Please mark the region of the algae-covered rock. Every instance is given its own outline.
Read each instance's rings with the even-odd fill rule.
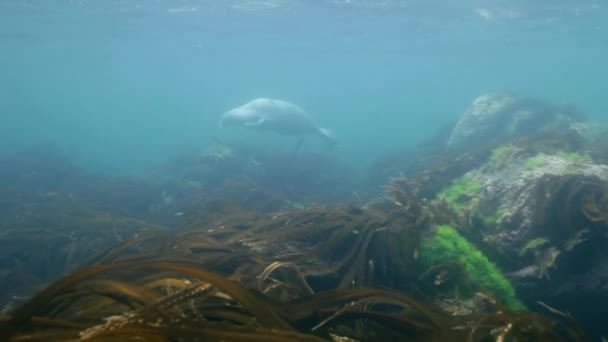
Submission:
[[[487,153],[487,160],[481,165],[475,166],[436,194],[435,200],[445,200],[460,217],[461,233],[503,271],[515,288],[519,296],[528,303],[540,300],[571,305],[577,297],[591,303],[608,297],[608,291],[603,284],[608,283],[608,268],[605,247],[608,242],[608,169],[606,152],[598,149],[595,142],[602,138],[601,134],[581,136],[581,127],[568,129],[565,135],[560,132],[540,133],[513,139]],[[585,314],[578,311],[576,316]]]
[[[491,231],[496,231],[501,237],[492,241],[498,241],[505,250],[523,246],[530,240],[544,234],[537,234],[537,229],[544,229],[550,216],[556,214],[547,212],[554,209],[552,203],[557,206],[560,200],[566,201],[573,193],[582,191],[585,187],[594,188],[608,182],[608,165],[594,164],[590,157],[584,153],[565,152],[561,151],[549,154],[543,153],[532,154],[525,150],[513,145],[506,145],[498,148],[509,152],[501,152],[507,160],[492,159],[487,163],[469,172],[462,177],[469,183],[484,185],[476,194],[476,199],[467,204],[459,203],[459,207],[467,205],[481,217],[499,216],[495,220],[498,227],[484,227]],[[575,234],[576,228],[564,232],[562,227],[554,226],[547,235],[558,237],[565,242],[569,233]],[[583,199],[577,197],[578,201],[574,203],[563,202],[562,205],[577,205],[580,212]],[[579,196],[587,196],[581,192]]]
[[[575,123],[570,126],[575,131],[588,142],[593,142],[598,139],[604,139],[608,138],[608,124],[603,124],[591,122],[581,122],[579,123]]]

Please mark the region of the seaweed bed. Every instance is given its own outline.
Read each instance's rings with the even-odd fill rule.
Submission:
[[[297,207],[272,204],[260,211],[259,203],[281,192],[274,188],[272,196],[260,194],[255,206],[210,198],[198,206],[167,200],[168,184],[108,179],[88,175],[47,151],[17,155],[3,161],[0,179],[8,180],[0,192],[0,290],[4,313],[0,318],[0,340],[25,341],[117,340],[182,341],[557,341],[587,340],[584,332],[570,314],[541,304],[547,315],[512,308],[496,293],[474,283],[456,261],[423,266],[423,245],[442,223],[458,227],[471,218],[455,212],[445,201],[427,201],[453,178],[488,155],[490,148],[442,160],[440,166],[427,168],[413,177],[394,177],[386,188],[386,195],[364,202],[336,207],[312,205]]]

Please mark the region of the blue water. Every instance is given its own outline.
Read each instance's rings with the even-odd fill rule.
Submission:
[[[118,1],[2,0],[0,9],[0,155],[40,142],[57,144],[83,167],[100,172],[121,174],[142,173],[176,154],[207,147],[215,140],[267,144],[284,150],[295,138],[217,128],[219,115],[258,96],[289,100],[307,109],[324,125],[335,131],[341,143],[340,149],[328,152],[354,165],[362,166],[391,151],[411,148],[445,125],[455,120],[479,94],[497,91],[512,91],[522,95],[538,97],[557,104],[574,103],[593,120],[605,121],[608,116],[608,63],[608,0],[477,1],[265,0]],[[306,147],[324,149],[311,138]]]

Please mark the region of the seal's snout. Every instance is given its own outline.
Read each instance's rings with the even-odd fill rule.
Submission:
[[[223,114],[221,118],[220,117],[219,126],[220,128],[225,127],[239,126],[242,122],[242,120],[238,114],[239,113],[232,110]]]

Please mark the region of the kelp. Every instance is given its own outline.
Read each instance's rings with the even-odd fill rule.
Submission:
[[[350,287],[354,282],[358,284],[369,284],[375,281],[395,283],[405,275],[401,270],[408,269],[405,265],[413,260],[412,253],[408,256],[401,254],[407,251],[413,251],[407,240],[413,235],[406,232],[414,227],[403,217],[394,216],[390,219],[355,207],[348,207],[340,209],[314,209],[275,213],[251,219],[245,224],[228,225],[222,221],[223,229],[207,230],[210,237],[220,239],[233,250],[245,249],[254,251],[260,256],[273,261],[290,262],[300,268],[305,276],[319,278],[319,282],[331,282],[341,288]],[[233,232],[226,235],[226,231]]]
[[[384,289],[358,288],[328,290],[312,293],[307,291],[286,302],[272,292],[264,294],[255,289],[186,261],[169,263],[151,259],[146,261],[113,263],[84,269],[60,280],[33,297],[31,301],[8,316],[0,317],[0,340],[12,341],[125,340],[142,339],[160,341],[182,340],[229,341],[328,341],[338,337],[364,341],[409,340],[439,341],[448,340],[483,340],[503,335],[531,338],[537,340],[566,341],[571,338],[582,338],[583,334],[575,328],[560,330],[547,318],[539,315],[515,313],[499,307],[494,312],[457,318],[446,316],[432,307],[396,292]],[[267,279],[280,265],[272,264],[259,275]],[[290,287],[289,283],[300,276],[287,277],[278,287]],[[165,272],[171,273],[172,277],[166,277]],[[158,278],[150,283],[150,277]]]
[[[58,257],[58,274],[70,274],[46,287],[8,315],[0,317],[0,340],[27,341],[106,340],[139,340],[164,341],[187,340],[230,341],[317,341],[326,340],[388,341],[392,340],[437,341],[520,339],[562,341],[585,338],[581,330],[563,329],[546,316],[511,311],[492,299],[464,315],[456,316],[434,304],[437,293],[420,274],[440,274],[424,268],[418,260],[419,243],[431,234],[436,223],[452,223],[461,219],[445,201],[433,202],[428,200],[441,184],[448,184],[451,177],[479,162],[482,155],[465,154],[440,167],[412,178],[396,177],[386,188],[388,195],[375,203],[361,206],[319,207],[268,204],[268,189],[256,185],[234,184],[232,196],[244,196],[239,206],[225,201],[205,201],[182,211],[172,201],[170,191],[162,191],[160,198],[167,205],[156,207],[157,199],[136,204],[152,203],[150,210],[175,216],[168,227],[152,224],[140,217],[115,216],[112,208],[95,205],[74,205],[72,214],[66,214],[67,195],[53,196],[60,221],[49,220],[49,210],[38,211],[36,230],[24,230],[24,234],[44,234]],[[135,185],[125,182],[119,187],[142,195]],[[250,201],[259,201],[264,210],[251,211]],[[21,284],[38,283],[24,275]],[[103,203],[121,203],[121,195]],[[7,229],[2,234],[12,235],[14,230]],[[51,254],[46,250],[39,253],[40,257]],[[79,238],[73,241],[72,229]]]
[[[160,200],[161,186],[148,182],[116,179],[91,175],[72,164],[58,148],[42,145],[0,159],[0,295],[1,311],[6,311],[19,302],[31,292],[63,275],[85,265],[91,257],[119,243],[130,240],[139,235],[167,229],[159,221],[150,219],[159,217],[154,213],[154,207]]]
[[[385,212],[351,206],[278,212],[265,215],[255,215],[247,211],[235,211],[218,203],[213,207],[221,213],[204,220],[196,220],[182,230],[150,232],[125,241],[89,260],[88,266],[58,281],[38,293],[27,303],[3,318],[0,339],[17,341],[126,340],[142,339],[160,341],[181,340],[238,341],[316,341],[346,338],[362,341],[415,340],[425,341],[498,339],[513,336],[559,341],[585,336],[577,330],[559,331],[551,319],[526,313],[514,313],[492,300],[493,310],[471,312],[465,316],[450,316],[431,304],[418,301],[403,294],[414,293],[425,299],[424,283],[419,277],[417,249],[422,235],[431,227],[434,217],[431,207],[418,200],[419,193],[415,186],[403,179],[394,181],[387,189],[393,197],[393,208]]]
[[[308,181],[306,185],[307,195],[319,189],[331,191],[327,184],[346,175],[349,170],[331,158],[305,153],[296,156],[288,154],[277,156],[257,148],[239,148],[230,156],[229,147],[220,146],[220,158],[215,151],[203,158],[186,160],[167,172],[145,179],[133,179],[95,176],[72,164],[59,148],[42,145],[0,159],[0,301],[2,305],[25,294],[20,290],[44,284],[85,264],[95,255],[117,244],[145,235],[149,232],[187,226],[196,222],[213,229],[206,221],[217,216],[219,221],[244,222],[232,208],[225,208],[229,215],[213,213],[214,209],[223,206],[218,199],[229,199],[243,207],[254,209],[259,212],[270,212],[285,208],[308,205],[314,201],[303,198],[295,199],[287,181],[306,176]],[[223,180],[210,184],[199,184],[196,176],[201,177],[200,168],[210,168],[210,172],[221,171],[223,167],[232,168],[240,176],[231,178],[224,172],[215,172]],[[270,185],[284,169],[279,166],[288,162],[294,167],[285,174],[286,182]],[[304,203],[286,201],[289,194],[291,201],[300,200]]]
[[[123,241],[129,241],[135,236],[164,231],[163,227],[133,218],[117,217],[101,212],[84,209],[77,210],[78,205],[73,205],[72,212],[61,209],[55,211],[45,206],[38,208],[30,213],[28,217],[20,217],[14,220],[3,220],[4,229],[0,234],[0,269],[7,270],[0,278],[0,293],[7,295],[16,295],[23,296],[40,284],[44,284],[85,265],[95,255]],[[0,302],[5,302],[5,298],[0,298]]]
[[[277,233],[279,225],[286,225],[289,218],[282,220],[279,216],[285,213],[304,213],[293,208],[300,205],[285,202],[286,188],[278,192],[265,185],[272,177],[261,175],[255,182],[247,181],[247,177],[223,182],[212,189],[200,188],[200,184],[182,180],[177,184],[164,180],[151,182],[93,176],[74,166],[60,152],[41,147],[0,161],[3,167],[1,180],[11,180],[0,185],[0,212],[2,220],[0,227],[0,278],[2,285],[0,302],[7,303],[9,296],[23,296],[13,290],[43,284],[86,264],[96,255],[116,244],[147,236],[151,233],[168,228],[184,230],[203,229],[191,234],[189,247],[183,249],[181,244],[170,246],[170,241],[150,240],[145,243],[156,245],[156,249],[149,249],[150,255],[163,254],[171,248],[174,254],[196,254],[199,250],[210,253],[206,248],[197,248],[196,244],[205,247],[208,241],[199,240],[203,234],[212,239],[221,239],[245,231],[257,234],[250,222],[260,222],[256,225],[279,239],[297,241],[301,237],[313,242],[317,238],[328,238],[334,226],[351,227],[337,230],[322,248],[318,249],[316,259],[333,261],[332,251],[341,251],[341,262],[333,265],[339,269],[353,260],[358,260],[358,269],[367,263],[366,275],[354,274],[351,279],[367,277],[374,273],[385,274],[389,268],[382,260],[406,251],[409,261],[413,249],[407,246],[412,238],[400,238],[408,234],[396,233],[397,222],[384,232],[382,215],[365,215],[365,221],[342,224],[341,220],[360,210],[355,207],[327,210],[335,214],[333,224],[329,215],[318,216],[317,221],[323,224],[301,222],[299,228],[286,235]],[[254,150],[236,153],[240,162],[246,162],[252,168],[266,168],[273,171],[287,156],[273,159],[270,154],[260,154],[263,165],[249,160],[258,153]],[[308,165],[306,170],[330,168],[331,162],[315,156],[298,155],[298,165]],[[257,243],[233,240],[213,254],[240,253],[245,261],[248,257],[243,254],[243,243]],[[351,242],[359,246],[357,257],[334,247]],[[365,253],[370,245],[377,251],[390,244],[394,246],[367,259]],[[298,247],[296,242],[288,246],[283,244],[281,254],[291,255]],[[230,205],[222,201],[213,201],[214,196],[232,199],[241,205]],[[227,272],[231,271],[242,260],[232,259],[234,264],[224,263]],[[255,214],[243,207],[271,213],[267,216]],[[208,165],[209,157],[192,165]],[[306,225],[320,226],[315,234]],[[409,224],[404,229],[412,231],[421,230]],[[323,210],[313,209],[305,215],[312,215]],[[142,244],[134,244],[129,250],[140,249]],[[397,241],[404,243],[406,247],[397,249]],[[217,264],[223,263],[222,256],[215,258]],[[321,272],[312,265],[309,272]],[[267,220],[273,216],[274,226]],[[370,232],[375,229],[380,230],[376,235]],[[108,261],[99,256],[101,262]],[[230,161],[222,160],[214,164]]]
[[[547,227],[545,235],[550,238],[564,240],[570,237],[580,226],[592,226],[608,223],[605,208],[608,208],[608,183],[596,176],[587,176],[574,174],[566,175],[546,175],[532,184],[532,193],[528,201],[524,203],[521,210],[529,210],[534,213],[532,225],[536,226]]]

